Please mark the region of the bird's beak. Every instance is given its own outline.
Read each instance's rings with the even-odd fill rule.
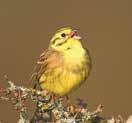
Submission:
[[[70,37],[76,39],[76,40],[80,40],[81,38],[82,37],[77,34],[77,30],[73,30],[70,34]]]

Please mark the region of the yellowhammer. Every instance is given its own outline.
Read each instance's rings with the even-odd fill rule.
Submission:
[[[69,27],[65,27],[67,28],[62,28],[58,30],[52,38],[49,45],[49,48],[43,52],[40,56],[39,60],[37,62],[37,66],[35,72],[34,72],[32,77],[34,82],[35,81],[38,82],[39,86],[40,84],[41,89],[44,89],[55,94],[62,95],[60,96],[65,95],[77,88],[85,81],[89,74],[91,69],[91,60],[88,51],[85,49],[83,47],[80,41],[82,39],[81,38],[77,33],[77,31]]]

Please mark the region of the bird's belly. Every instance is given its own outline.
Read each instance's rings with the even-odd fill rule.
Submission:
[[[41,84],[41,87],[44,89],[48,90],[49,92],[53,92],[53,93],[61,95],[65,95],[67,94],[78,87],[79,87],[79,85],[83,82],[86,77],[86,75],[85,71],[76,72],[70,71],[66,71],[68,70],[63,69],[63,72],[62,72],[57,75],[56,72],[52,72],[52,75],[48,75],[46,78],[46,81]],[[55,71],[57,71],[56,69]]]

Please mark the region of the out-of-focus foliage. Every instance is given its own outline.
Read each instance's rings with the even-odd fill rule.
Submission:
[[[98,105],[95,111],[89,111],[87,106],[87,102],[81,99],[77,99],[77,104],[72,104],[69,98],[70,97],[62,97],[49,93],[45,90],[28,88],[20,86],[16,86],[13,82],[7,79],[7,76],[6,79],[9,85],[9,87],[5,88],[1,87],[0,90],[0,99],[3,100],[11,102],[14,107],[14,109],[18,111],[20,115],[20,117],[18,123],[39,123],[40,121],[44,123],[50,122],[55,123],[132,123],[132,116],[127,120],[125,121],[120,115],[116,118],[113,117],[109,118],[105,118],[101,116],[101,112],[103,111],[103,105],[101,104]],[[36,104],[36,108],[34,114],[30,120],[28,113],[28,107],[26,107],[25,102],[27,98],[30,98]]]

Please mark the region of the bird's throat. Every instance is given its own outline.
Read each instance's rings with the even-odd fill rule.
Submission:
[[[72,65],[73,64],[78,64],[85,60],[85,50],[82,48],[78,48],[74,49],[70,49],[64,54],[64,58],[65,62],[66,62]]]

